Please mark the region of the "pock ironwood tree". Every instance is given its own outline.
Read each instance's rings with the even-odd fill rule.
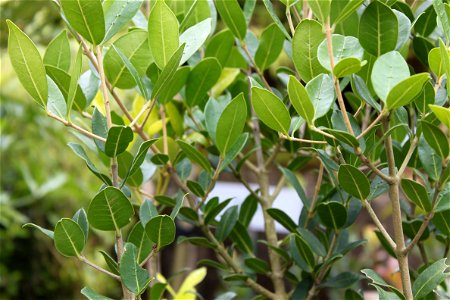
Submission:
[[[78,210],[72,218],[62,218],[51,231],[28,223],[53,239],[56,249],[64,256],[76,258],[117,280],[126,299],[139,299],[144,292],[152,299],[160,299],[167,292],[170,297],[195,297],[195,289],[188,287],[176,294],[161,275],[156,276],[155,265],[160,250],[175,240],[176,220],[191,223],[203,231],[200,237],[180,237],[178,242],[189,242],[214,249],[219,261],[205,260],[202,264],[220,269],[225,281],[239,282],[255,292],[259,299],[314,299],[322,289],[344,294],[346,299],[362,299],[361,290],[352,288],[365,276],[383,299],[428,299],[448,295],[448,287],[441,282],[449,275],[446,259],[450,244],[449,91],[450,60],[448,47],[450,39],[449,4],[441,0],[423,2],[346,0],[262,1],[273,22],[257,37],[249,27],[257,1],[218,0],[174,1],[60,0],[53,3],[67,26],[48,46],[42,57],[30,38],[10,20],[8,48],[11,62],[22,85],[48,116],[74,130],[82,144],[70,143],[69,147],[98,179],[99,192],[92,197],[89,207]],[[349,239],[349,230],[363,208],[367,211],[378,230],[376,234],[386,251],[398,261],[402,288],[391,286],[372,269],[338,271],[334,266],[346,255],[366,241]],[[83,255],[90,228],[116,235],[115,253],[102,252],[108,269],[94,264]],[[248,189],[249,196],[241,206],[230,206],[226,197],[209,197],[221,173],[230,173]],[[293,220],[284,212],[271,206],[287,182],[295,189],[303,206],[299,220]],[[262,207],[266,239],[258,241],[267,247],[268,261],[254,254],[255,244],[246,230],[258,206]],[[309,160],[317,162],[317,181],[313,195],[306,195],[296,175]],[[390,199],[393,224],[382,224],[372,205],[384,193]],[[426,255],[425,239],[435,239],[442,249],[441,257]],[[280,172],[279,182],[271,193],[268,173],[276,167]],[[421,256],[418,268],[412,269],[408,256],[418,249]],[[106,299],[87,286],[80,292],[90,299]],[[256,174],[258,189],[252,189],[242,171]],[[280,239],[275,229],[276,221],[290,233]],[[147,191],[141,185],[150,180],[155,184],[154,194]],[[169,181],[177,186],[177,194],[167,194]],[[196,283],[205,276],[205,268],[195,274]],[[260,277],[268,277],[273,286],[262,285]],[[285,59],[273,69],[281,52]],[[96,155],[101,166],[90,161]],[[76,43],[78,52],[70,53]],[[150,272],[142,267],[150,264]]]

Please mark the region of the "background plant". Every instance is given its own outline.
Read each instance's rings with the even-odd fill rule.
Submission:
[[[450,65],[448,53],[449,27],[448,4],[438,1],[417,6],[398,2],[326,1],[284,2],[288,30],[283,26],[270,1],[262,1],[273,21],[258,38],[247,28],[256,2],[246,0],[242,8],[236,1],[195,2],[185,6],[170,1],[145,4],[144,12],[151,11],[147,20],[139,2],[62,1],[58,4],[71,35],[78,44],[77,55],[71,55],[67,32],[63,31],[48,45],[43,59],[30,39],[9,20],[9,51],[11,62],[23,86],[50,117],[86,136],[80,139],[85,146],[69,142],[71,148],[103,184],[86,211],[80,208],[72,219],[62,218],[51,232],[31,224],[54,239],[56,249],[65,256],[72,256],[119,281],[125,298],[137,297],[145,291],[156,271],[157,255],[161,248],[173,242],[175,235],[175,219],[193,224],[203,230],[203,236],[180,239],[212,248],[218,253],[219,262],[207,261],[203,263],[223,270],[224,280],[241,282],[263,297],[281,299],[289,297],[312,299],[322,288],[347,288],[361,279],[357,273],[333,271],[333,267],[346,253],[365,242],[348,240],[348,229],[364,206],[379,229],[378,238],[399,263],[403,292],[386,283],[371,269],[362,270],[382,297],[421,298],[445,292],[445,286],[438,286],[447,274],[445,260],[428,259],[422,241],[431,235],[443,244],[444,258],[448,253],[448,176],[448,77]],[[93,263],[82,254],[90,227],[98,230],[115,232],[117,257],[103,252],[109,271]],[[240,208],[208,196],[221,173],[231,173],[249,189],[250,196]],[[300,219],[296,222],[271,205],[287,180],[296,190],[304,206]],[[254,255],[254,244],[246,230],[258,204],[264,210],[268,262]],[[319,161],[316,188],[311,196],[306,195],[295,174],[309,160]],[[383,193],[388,193],[392,206],[393,238],[372,209],[372,201]],[[283,50],[293,62],[276,70],[276,81],[267,82],[264,71],[274,63]],[[166,290],[176,296],[163,278],[157,277],[148,293],[153,300]],[[420,251],[424,266],[413,272],[409,269],[408,254],[417,247]],[[413,54],[429,72],[415,73],[405,58]],[[125,103],[117,89],[133,89],[137,94],[132,103]],[[252,191],[242,170],[257,174],[259,188]],[[269,172],[277,167],[281,174],[274,191],[270,191]],[[275,221],[287,228],[291,234],[281,238],[275,233]],[[151,177],[155,183],[155,193],[150,193],[139,187]],[[110,169],[107,173],[89,160],[93,153]],[[227,28],[215,34],[216,11]],[[261,284],[257,276],[270,278],[273,287]],[[172,181],[179,191],[168,195],[167,187]],[[356,290],[347,289],[346,297],[361,297]],[[198,176],[191,177],[193,165],[202,169]],[[81,291],[88,297],[95,297],[91,288]],[[125,34],[124,27],[131,21],[134,27]],[[132,229],[124,237],[123,228],[131,225]],[[141,267],[148,262],[150,273]],[[172,207],[167,216],[164,207]]]

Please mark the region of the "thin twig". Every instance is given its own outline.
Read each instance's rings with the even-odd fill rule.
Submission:
[[[383,117],[384,117],[385,111],[382,111],[373,122],[364,129],[363,132],[356,137],[358,140],[362,137],[366,135],[374,126],[378,124]]]
[[[86,258],[83,256],[78,256],[79,260],[97,270],[119,281],[121,280],[120,276],[116,275],[117,274],[112,273],[105,269],[91,262]]]
[[[364,200],[363,202],[364,208],[365,206],[367,210],[369,214],[369,215],[377,227],[380,231],[383,236],[392,248],[394,249],[396,248],[396,244],[395,243],[378,218],[378,217],[374,211],[370,204],[367,200]]]
[[[319,160],[320,163],[318,176],[317,179],[314,192],[310,206],[308,210],[307,219],[306,219],[304,227],[307,228],[314,215],[313,213],[314,211],[318,196],[322,182],[324,169],[323,163]]]
[[[103,142],[106,142],[106,139],[95,134],[85,129],[54,114],[48,111],[47,110],[47,115],[52,118],[60,122],[66,126],[74,129],[86,136],[91,138],[96,139]]]
[[[417,136],[412,140],[412,141],[409,149],[404,159],[402,164],[399,169],[397,173],[397,177],[400,178],[403,174],[406,168],[417,145],[419,140]]]
[[[242,48],[247,55],[253,67],[256,71],[262,80],[264,84],[269,91],[272,91],[272,89],[269,84],[266,80],[263,74],[259,68],[258,67],[247,46],[246,44],[242,44]]]
[[[325,141],[319,141],[303,139],[289,136],[282,134],[280,134],[280,137],[287,140],[292,141],[302,142],[306,143],[317,144],[327,144],[327,142]]]

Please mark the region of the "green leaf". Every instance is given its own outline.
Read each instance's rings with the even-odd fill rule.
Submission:
[[[379,103],[375,101],[370,92],[369,89],[363,79],[359,76],[354,74],[352,77],[351,84],[353,92],[357,95],[364,101],[376,110],[377,112],[381,112],[381,107]]]
[[[66,103],[64,97],[64,96],[60,90],[57,85],[51,78],[52,77],[47,76],[48,90],[47,110],[55,115],[60,117],[64,119],[65,118],[67,114],[67,110]]]
[[[70,72],[70,83],[69,88],[67,94],[67,119],[70,120],[70,115],[74,102],[75,102],[77,90],[79,89],[78,81],[81,74],[82,66],[82,54],[83,52],[81,44],[78,49],[76,57],[74,63],[72,64],[72,68]],[[85,107],[81,107],[82,110]]]
[[[160,215],[152,218],[145,226],[145,230],[149,238],[156,244],[158,249],[165,246],[170,244],[174,241],[176,228],[173,220],[170,216],[166,215]]]
[[[239,221],[243,226],[248,227],[256,212],[258,205],[258,204],[257,200],[253,194],[250,194],[244,201],[241,205],[239,211]]]
[[[443,210],[445,211],[436,212],[433,218],[432,217],[432,222],[439,231],[443,234],[448,237],[450,237],[450,210]]]
[[[196,105],[203,106],[208,96],[207,92],[212,88],[219,78],[222,70],[221,66],[217,59],[211,57],[209,58],[205,58],[194,67],[188,77],[186,84],[186,102],[189,107],[192,107]]]
[[[297,226],[293,220],[283,211],[279,209],[275,208],[270,208],[266,210],[269,215],[276,221],[284,227],[289,231],[291,232],[295,232],[297,227]]]
[[[359,143],[355,136],[351,134],[346,131],[329,129],[324,129],[324,131],[329,133],[335,137],[338,141],[346,144],[351,146],[352,147],[358,147],[359,145]]]
[[[231,50],[233,46],[235,41],[234,40],[234,36],[230,30],[226,29],[214,35],[209,41],[206,47],[205,53],[205,57],[215,57],[224,68],[231,55]]]
[[[106,117],[95,107],[93,112],[92,115],[92,132],[97,135],[106,139],[108,133],[107,122]],[[94,141],[98,148],[103,152],[105,151],[105,142],[94,139]]]
[[[289,113],[286,107],[282,101],[272,93],[267,90],[260,88],[256,87],[252,87],[252,97],[251,101],[256,114],[262,122],[272,129],[285,134],[288,134],[289,129],[291,120]]]
[[[111,157],[115,157],[126,150],[129,144],[133,139],[133,132],[131,128],[127,126],[114,126],[109,129],[107,139],[105,145],[105,154]]]
[[[185,44],[185,48],[183,54],[180,64],[185,63],[196,51],[200,49],[210,34],[212,29],[211,27],[212,19],[208,18],[200,22],[189,28],[180,35],[180,44]]]
[[[350,36],[345,36],[337,34],[332,34],[332,45],[334,61],[335,65],[336,65],[343,59],[351,57],[361,60],[364,54],[364,50],[361,46],[357,38]],[[330,59],[328,51],[327,40],[323,40],[319,46],[317,51],[318,59],[321,65],[327,70],[331,71]]]
[[[446,37],[447,45],[449,44],[450,38],[450,22],[448,13],[446,10],[444,2],[439,0],[433,0],[433,5],[436,12],[438,18],[443,29],[445,37]]]
[[[270,16],[275,23],[278,27],[283,33],[288,40],[291,40],[291,36],[290,35],[284,26],[282,21],[279,18],[270,0],[263,0],[264,5],[266,8]]]
[[[435,262],[422,271],[419,275],[414,282],[412,289],[413,289],[413,293],[414,299],[419,299],[424,297],[433,291],[442,281],[450,276],[450,272],[446,272],[449,266],[445,263],[446,261],[446,257]]]
[[[139,264],[143,263],[148,256],[152,250],[152,242],[147,235],[145,231],[144,227],[141,222],[137,222],[134,226],[130,232],[128,237],[127,242],[136,245],[136,260]]]
[[[420,94],[414,100],[414,104],[419,112],[422,114],[429,112],[429,105],[434,103],[435,99],[435,93],[433,85],[430,81],[427,81],[424,86]]]
[[[221,217],[216,229],[215,235],[216,235],[217,240],[222,241],[224,241],[231,232],[236,224],[238,220],[239,215],[238,212],[238,206],[230,206],[224,213]]]
[[[146,31],[138,29],[130,31],[116,40],[106,53],[104,59],[104,63],[105,75],[112,86],[122,89],[130,89],[137,85],[136,84],[135,80],[126,65],[124,61],[119,55],[116,49],[120,50],[128,60],[135,68],[141,78],[144,74],[148,67],[153,61],[148,42],[148,36]]]
[[[300,22],[295,31],[292,42],[292,59],[299,75],[303,81],[308,82],[317,76],[321,73],[325,73],[326,71],[319,62],[317,55],[317,50],[320,44],[325,39],[325,35],[322,31],[322,27],[320,23],[314,20],[305,19]]]
[[[406,236],[412,240],[417,234],[419,230],[423,223],[423,220],[419,219],[412,219],[414,220],[403,221],[402,223],[403,227],[403,231]],[[427,239],[429,237],[430,233],[429,227],[426,227],[425,231],[422,234],[419,240],[419,241],[423,241]]]
[[[309,81],[306,87],[307,91],[310,99],[313,105],[315,114],[314,119],[315,120],[327,114],[334,102],[335,98],[335,93],[333,81],[329,75],[321,74]]]
[[[40,55],[36,47],[29,37],[12,22],[7,20],[9,30],[8,45],[8,52],[10,60],[20,82],[34,100],[44,108],[46,107],[48,92],[48,88],[44,66]]]
[[[443,124],[449,128],[450,128],[450,108],[446,108],[441,106],[435,105],[428,105],[429,107],[442,124]]]
[[[359,281],[361,276],[355,273],[349,272],[343,272],[335,276],[329,278],[324,282],[320,284],[320,287],[337,288],[346,288],[352,285],[358,281]]]
[[[148,22],[148,38],[150,49],[156,64],[161,71],[165,67],[169,60],[179,47],[179,28],[177,19],[175,15],[165,3],[164,1],[157,1],[151,10]]]
[[[290,100],[298,114],[307,121],[308,125],[312,125],[314,121],[314,117],[315,113],[314,108],[310,99],[307,91],[303,85],[293,76],[289,76],[288,88],[288,92]]]
[[[338,78],[342,78],[351,75],[360,71],[363,65],[359,58],[352,57],[348,57],[341,59],[335,66],[333,70],[334,75]]]
[[[236,141],[229,149],[225,154],[225,156],[221,166],[220,167],[219,172],[223,171],[237,156],[240,152],[241,153],[246,144],[249,137],[249,133],[247,132],[243,132],[245,133],[240,134],[237,139]]]
[[[108,185],[112,185],[111,181],[109,177],[99,172],[98,170],[88,157],[85,151],[79,144],[73,143],[68,143],[68,145],[76,155],[83,159],[85,162],[90,171],[106,184]]]
[[[357,10],[364,1],[365,0],[349,0],[345,5],[338,16],[337,17],[333,22],[332,20],[332,24],[336,25],[344,21]]]
[[[377,57],[387,52],[394,50],[397,44],[398,30],[398,19],[392,9],[378,1],[374,1],[366,8],[361,16],[359,28],[359,35],[358,37],[361,44],[364,49],[371,54]]]
[[[420,93],[424,85],[429,79],[429,73],[420,73],[412,76],[401,81],[394,86],[389,92],[386,99],[386,107],[389,111],[397,108],[408,104],[416,98]]]
[[[439,180],[442,167],[442,160],[428,144],[422,135],[419,141],[418,149],[418,153],[420,161],[423,167],[427,174],[432,180],[437,181]]]
[[[375,62],[372,70],[371,79],[373,87],[376,93],[381,100],[385,102],[389,93],[394,86],[403,80],[409,78],[410,74],[408,66],[405,60],[398,51],[393,51],[385,54],[379,57]]]
[[[120,276],[124,285],[134,294],[139,295],[143,293],[147,287],[151,280],[147,270],[140,267],[137,262],[138,256],[138,252],[137,248],[134,244],[130,243],[126,243],[125,245],[123,254],[120,260],[119,269],[120,267]]]
[[[400,300],[400,298],[397,294],[390,292],[386,291],[378,286],[376,285],[370,284],[373,285],[376,289],[380,300]]]
[[[363,296],[362,296],[357,292],[351,289],[347,289],[345,292],[345,297],[344,295],[345,300],[364,300]]]
[[[280,170],[294,189],[305,207],[310,208],[310,201],[306,195],[306,194],[297,177],[292,171],[286,168],[280,168]]]
[[[154,86],[152,91],[151,98],[154,99],[167,91],[171,86],[175,85],[175,80],[179,79],[175,75],[180,64],[180,61],[182,57],[185,46],[186,45],[182,44],[169,60],[167,64],[162,71],[157,80]]]
[[[55,37],[49,44],[46,50],[44,55],[43,62],[46,65],[50,65],[63,70],[66,72],[69,72],[71,61],[71,56],[69,40],[67,36],[66,30],[63,30],[60,34]]]
[[[347,218],[347,212],[345,206],[338,202],[331,201],[329,202],[324,202],[319,204],[317,208],[317,212],[322,223],[327,227],[332,228],[336,231],[340,228],[345,225]]]
[[[246,227],[242,224],[240,220],[238,220],[235,225],[229,236],[231,240],[235,243],[237,248],[244,253],[251,254],[255,253],[254,252],[254,248],[252,240],[250,236]]]
[[[265,28],[260,37],[260,42],[254,57],[256,64],[259,68],[262,71],[268,68],[272,64],[274,63],[282,51],[285,38],[282,31],[278,27],[275,23],[273,23],[266,28]]]
[[[372,285],[376,286],[375,287],[379,286],[386,287],[394,291],[397,296],[402,295],[402,294],[399,290],[392,286],[386,283],[374,270],[370,269],[364,269],[360,271],[369,279],[373,281]],[[402,297],[403,299],[405,298],[403,297]]]
[[[171,101],[175,96],[184,86],[191,70],[190,66],[184,66],[177,69],[175,73],[167,77],[160,89],[160,91],[158,94],[158,99],[160,103],[166,104],[166,108],[168,116],[173,126],[174,124],[174,119],[170,115],[170,107],[175,107]],[[180,124],[183,129],[178,132],[176,126],[174,126],[175,131],[178,135],[182,135],[182,132],[184,132],[184,124],[181,122]],[[162,74],[166,75],[163,70],[158,78],[157,84],[162,78]],[[176,54],[174,54],[165,69],[170,65]],[[152,92],[152,94],[155,93],[155,86]]]
[[[68,257],[75,256],[79,256],[85,245],[85,237],[81,228],[76,222],[71,219],[63,218],[56,224],[54,234],[54,241],[56,249],[63,255]]]
[[[310,7],[315,16],[323,23],[325,23],[330,14],[331,0],[308,0],[308,4]]]
[[[194,181],[187,180],[187,186],[192,193],[197,196],[199,197],[203,197],[205,194],[205,192],[200,184]]]
[[[433,73],[435,73],[438,78],[445,74],[445,69],[444,62],[441,56],[441,51],[440,47],[436,47],[438,48],[433,48],[428,54],[428,62],[429,66]],[[449,56],[450,54],[450,50],[448,50]]]
[[[426,211],[427,212],[431,211],[432,207],[431,204],[426,188],[422,185],[412,180],[406,179],[402,179],[401,181],[401,185],[403,190],[407,197],[422,209]]]
[[[105,20],[101,0],[61,0],[60,3],[65,16],[72,27],[83,37],[92,44],[97,45],[101,44],[105,35]]]
[[[395,50],[396,49],[400,50],[405,44],[409,39],[410,35],[411,22],[410,20],[404,13],[394,9],[393,11],[396,15],[398,20],[398,37]]]
[[[117,275],[120,275],[118,264],[109,254],[104,251],[100,250],[100,253],[103,257],[107,265],[109,270],[113,273]]]
[[[427,142],[436,152],[442,159],[446,159],[449,154],[449,141],[445,134],[436,126],[426,121],[421,121],[424,138]]]
[[[294,262],[307,272],[309,272],[315,267],[315,262],[314,255],[310,247],[306,242],[301,236],[295,234],[295,235],[291,236],[290,243],[291,252]]]
[[[47,236],[51,238],[52,239],[54,239],[54,232],[50,230],[43,228],[33,223],[27,223],[23,225],[22,224],[22,228],[26,228],[28,227],[37,229]]]
[[[152,139],[144,142],[140,145],[135,157],[134,157],[132,162],[128,170],[126,175],[123,179],[123,183],[125,183],[128,177],[133,175],[140,167],[144,161],[149,148],[150,148],[157,139]]]
[[[297,232],[299,233],[301,237],[311,248],[311,250],[319,256],[325,257],[327,253],[324,246],[314,234],[308,230],[304,228],[297,228]]]
[[[441,39],[439,39],[439,42],[441,57],[442,62],[447,78],[450,78],[450,57],[449,50],[445,45]],[[447,90],[447,96],[450,95],[450,80],[447,80],[446,88]],[[447,45],[449,43],[448,39],[447,41]]]
[[[436,18],[437,16],[436,12],[433,7],[433,6],[430,5],[425,11],[420,14],[414,22],[414,27],[416,34],[418,34],[424,37],[426,37],[432,33],[436,27],[437,26],[437,22]]]
[[[217,147],[223,155],[232,147],[237,140],[243,129],[247,118],[247,108],[245,100],[243,93],[241,93],[233,99],[226,107],[222,113],[218,121],[217,126],[216,132],[217,134],[216,139],[216,143]]]
[[[212,174],[212,170],[211,165],[206,157],[199,151],[194,147],[187,143],[181,140],[178,140],[177,143],[180,147],[182,150],[191,161],[195,162],[200,165],[203,169]]]
[[[142,4],[143,0],[122,1],[110,0],[105,0],[103,3],[103,8],[105,20],[105,36],[103,40],[103,44],[109,40],[116,34],[135,16]]]
[[[139,211],[139,218],[144,227],[145,227],[148,222],[154,217],[158,216],[158,212],[156,207],[155,206],[150,200],[146,199],[145,199],[143,203],[141,205]]]
[[[82,294],[89,300],[111,300],[113,299],[98,294],[90,288],[89,287],[85,287],[81,290],[81,294]]]
[[[247,30],[247,26],[244,15],[241,9],[237,0],[215,0],[214,2],[215,6],[223,21],[231,31],[240,41],[244,40],[246,35]]]
[[[360,170],[353,166],[348,164],[344,164],[339,166],[338,177],[339,183],[345,191],[351,195],[360,199],[361,200],[365,200],[369,196],[370,192],[370,183],[367,177]]]
[[[271,271],[268,265],[264,260],[257,258],[252,257],[244,260],[244,264],[249,268],[256,272],[257,273],[262,274],[266,274]]]
[[[74,215],[72,218],[80,227],[82,230],[85,238],[85,242],[87,242],[89,229],[89,224],[87,218],[86,212],[85,212],[84,208],[80,208]]]
[[[121,190],[114,187],[106,187],[95,196],[90,203],[87,214],[88,221],[93,228],[104,231],[117,231],[121,228],[129,224],[131,218],[134,214],[134,210],[131,203]]]

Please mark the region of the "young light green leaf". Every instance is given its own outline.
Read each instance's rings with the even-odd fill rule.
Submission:
[[[392,110],[408,104],[416,98],[420,93],[424,85],[429,79],[429,73],[420,73],[412,76],[401,81],[394,86],[392,88],[389,92],[386,99],[386,107],[388,110]]]
[[[427,212],[431,211],[432,208],[430,200],[427,192],[424,186],[412,180],[408,179],[402,179],[401,184],[403,191],[409,199],[422,209]]]
[[[126,150],[129,144],[133,139],[133,132],[131,128],[127,126],[114,126],[109,129],[107,139],[105,145],[105,154],[111,157],[115,157]]]
[[[137,262],[138,258],[138,249],[134,244],[130,243],[126,243],[125,245],[123,254],[120,260],[119,268],[120,272],[120,276],[124,285],[134,294],[139,295],[143,293],[147,287],[151,279],[146,269],[141,268]]]
[[[334,75],[338,78],[342,78],[356,73],[360,71],[363,65],[363,64],[360,59],[359,59],[355,57],[348,57],[341,59],[335,66],[333,70]]]
[[[67,94],[67,120],[70,120],[70,114],[74,103],[76,98],[76,94],[79,88],[78,81],[81,74],[82,64],[82,54],[83,52],[82,47],[80,44],[74,63],[72,64],[72,68],[70,74],[70,83],[69,88]],[[81,107],[82,110],[85,107]]]
[[[182,150],[190,160],[197,163],[205,170],[210,173],[213,171],[209,162],[203,154],[199,152],[196,148],[185,142],[178,139],[177,144],[179,145]]]
[[[444,62],[441,56],[441,51],[440,47],[436,47],[431,50],[428,54],[428,63],[430,68],[435,74],[438,78],[445,74],[445,71]],[[450,50],[448,50],[449,56],[450,54]]]
[[[112,47],[105,53],[104,62],[105,75],[112,86],[123,89],[128,89],[133,88],[136,84],[135,80],[122,59],[115,49],[119,49],[127,58],[135,68],[139,76],[143,76],[148,67],[152,62],[152,55],[150,51],[147,32],[139,29],[140,30],[133,30],[122,36],[113,43],[114,48]]]
[[[345,206],[338,202],[334,201],[324,202],[319,204],[317,208],[317,212],[321,221],[325,226],[329,228],[333,228],[335,231],[345,225],[347,218],[347,212]]]
[[[360,60],[362,59],[364,54],[364,50],[361,46],[357,38],[350,36],[345,36],[337,34],[333,34],[332,39],[332,43],[334,62],[336,66],[342,59],[350,57],[356,58]],[[323,40],[319,46],[317,51],[318,59],[321,65],[327,70],[331,71],[330,59],[328,51],[327,40]]]
[[[141,222],[137,222],[134,226],[130,232],[128,236],[127,242],[135,245],[137,251],[136,256],[136,260],[138,264],[143,263],[148,256],[152,250],[152,242],[147,235],[144,227]]]
[[[334,85],[332,80],[330,76],[325,74],[320,74],[309,82],[306,86],[307,91],[310,99],[313,105],[315,114],[314,121],[323,116],[329,111],[333,104],[335,99],[335,94]]]
[[[124,1],[108,0],[103,1],[103,8],[105,20],[105,36],[103,40],[103,44],[109,40],[125,26],[135,16],[139,9],[143,1],[144,0],[132,0]]]
[[[427,142],[436,152],[442,159],[446,159],[449,154],[449,141],[445,134],[436,126],[428,122],[422,120],[422,128],[424,137]]]
[[[100,45],[102,42],[105,35],[105,20],[101,0],[61,0],[60,3],[65,16],[72,27],[89,42],[95,45]]]
[[[13,67],[19,80],[25,89],[36,102],[45,109],[48,95],[48,88],[45,71],[42,59],[36,47],[29,37],[12,22],[8,19],[7,22],[9,30],[8,45],[8,53]]]
[[[435,105],[429,105],[429,107],[438,119],[448,128],[450,128],[450,108],[446,108],[441,106]]]
[[[44,55],[43,61],[45,65],[50,65],[63,70],[66,72],[69,72],[71,61],[71,54],[69,41],[66,30],[63,30],[60,34],[55,37],[50,43],[47,48]]]
[[[344,21],[357,10],[364,1],[365,0],[348,0],[344,7],[334,21],[332,21],[332,24],[336,25]]]
[[[446,47],[443,41],[439,38],[439,44],[441,56],[442,64],[444,68],[447,78],[450,78],[450,56],[448,47]],[[447,80],[446,87],[447,92],[447,96],[449,96],[450,94],[450,80]],[[447,39],[447,46],[449,42]]]
[[[239,215],[238,212],[238,206],[230,206],[221,217],[216,229],[216,233],[215,233],[217,240],[222,241],[224,241],[231,232],[236,224],[238,220]]]
[[[282,31],[278,27],[274,22],[265,29],[261,35],[260,42],[257,50],[255,56],[255,60],[256,64],[262,71],[266,69],[273,63],[274,63],[282,51],[285,38]]]
[[[295,109],[300,116],[306,120],[309,125],[312,125],[314,121],[314,117],[315,113],[314,107],[310,99],[307,91],[303,85],[293,76],[289,76],[288,89],[289,98]]]
[[[140,75],[135,67],[121,50],[112,45],[112,47],[116,52],[119,56],[125,66],[133,78],[145,100],[149,100],[149,97],[147,89],[144,84]]]
[[[279,209],[275,208],[270,208],[266,210],[269,215],[276,221],[284,227],[289,231],[291,232],[295,232],[297,227],[297,226],[293,220],[283,211]]]
[[[222,113],[218,121],[217,125],[216,134],[217,132],[216,140],[216,144],[218,148],[222,154],[223,157],[237,140],[243,129],[247,118],[247,108],[245,100],[243,93],[241,93],[233,99],[226,107]]]
[[[56,224],[54,234],[54,241],[56,249],[63,255],[68,257],[75,256],[80,256],[80,252],[83,250],[85,243],[85,237],[82,230],[78,224],[71,219],[63,218]]]
[[[323,23],[325,23],[330,14],[331,0],[308,0],[308,4],[316,17]]]
[[[270,16],[275,23],[289,41],[291,40],[291,36],[290,35],[284,26],[282,21],[279,18],[275,10],[271,1],[269,0],[263,0],[263,2]]]
[[[338,173],[338,179],[341,186],[345,191],[351,195],[360,199],[361,200],[365,200],[369,196],[370,192],[370,183],[367,177],[360,170],[353,166],[348,164],[340,165]]]
[[[178,21],[175,15],[165,3],[164,1],[157,1],[151,10],[148,22],[148,39],[151,52],[158,68],[162,70],[179,47],[179,30]]]
[[[90,203],[87,214],[88,221],[93,228],[104,231],[117,231],[128,224],[131,218],[134,214],[134,210],[131,203],[121,190],[114,187],[106,187],[95,196]]]
[[[241,9],[237,0],[215,0],[214,2],[215,6],[223,21],[235,36],[241,41],[245,39],[247,28],[247,26],[244,15]]]
[[[158,249],[167,245],[168,245],[174,241],[176,228],[173,220],[170,216],[166,215],[160,215],[152,218],[145,226],[145,230],[149,238],[156,244]]]
[[[180,65],[185,63],[196,51],[200,49],[210,34],[212,29],[211,26],[212,18],[208,18],[200,22],[189,28],[180,35],[180,44],[185,44],[185,48],[180,63]]]
[[[172,56],[162,71],[157,80],[152,90],[151,99],[154,99],[169,89],[171,85],[173,85],[176,83],[174,81],[177,79],[175,75],[180,64],[180,59],[181,61],[183,53],[185,45],[186,44],[182,44]]]
[[[88,287],[84,287],[81,291],[81,295],[82,294],[89,300],[112,300],[112,299],[99,294],[95,292],[95,291]]]
[[[359,40],[364,49],[371,54],[377,57],[387,52],[394,50],[397,44],[398,30],[398,20],[391,8],[378,1],[375,1],[368,5],[361,16],[359,28]]]
[[[26,228],[28,227],[37,229],[47,236],[51,238],[52,239],[54,239],[54,232],[50,230],[44,228],[33,223],[27,223],[23,225],[22,228]]]
[[[85,212],[84,208],[80,208],[74,215],[72,218],[80,227],[82,230],[85,238],[85,242],[87,242],[89,230],[89,224],[87,218],[86,212]]]
[[[446,257],[435,262],[422,271],[419,275],[414,282],[412,287],[414,299],[420,299],[424,297],[433,291],[442,281],[450,276],[450,272],[445,271],[450,267],[446,263]]]
[[[174,119],[170,116],[170,112],[171,108],[176,108],[171,101],[172,101],[176,94],[184,87],[188,77],[191,70],[190,66],[184,66],[179,68],[178,68],[174,74],[166,78],[165,83],[161,85],[160,91],[157,95],[160,103],[166,104],[165,109],[166,107],[168,117],[173,126],[174,124]],[[184,126],[181,122],[180,124],[183,130],[177,130],[180,129],[176,126],[174,126],[175,131],[178,135],[182,135],[182,132],[184,132]],[[164,72],[164,69],[158,78],[157,84],[161,79]],[[155,90],[156,84],[155,85],[151,94],[153,94]],[[171,64],[170,60],[165,69]],[[175,57],[175,53],[171,60]]]
[[[219,78],[222,70],[221,66],[217,59],[212,57],[204,59],[195,66],[190,73],[187,80],[186,85],[186,102],[189,107],[192,107],[196,105],[203,106],[205,101],[207,97],[207,92],[212,88]]]
[[[381,100],[385,102],[389,92],[395,85],[410,76],[410,72],[407,64],[405,60],[400,53],[396,51],[392,51],[385,54],[379,57],[375,62],[372,70],[371,79],[373,87],[376,93]]]
[[[319,62],[317,56],[317,49],[321,42],[325,39],[325,35],[322,31],[322,27],[320,23],[314,20],[305,19],[300,22],[295,31],[292,42],[292,58],[298,73],[303,81],[308,82],[317,76],[321,73],[325,73],[326,71]]]
[[[282,101],[272,93],[267,90],[260,88],[256,87],[252,87],[252,97],[251,101],[256,114],[262,122],[272,129],[285,134],[288,134],[289,129],[291,120],[289,113],[286,107]]]

